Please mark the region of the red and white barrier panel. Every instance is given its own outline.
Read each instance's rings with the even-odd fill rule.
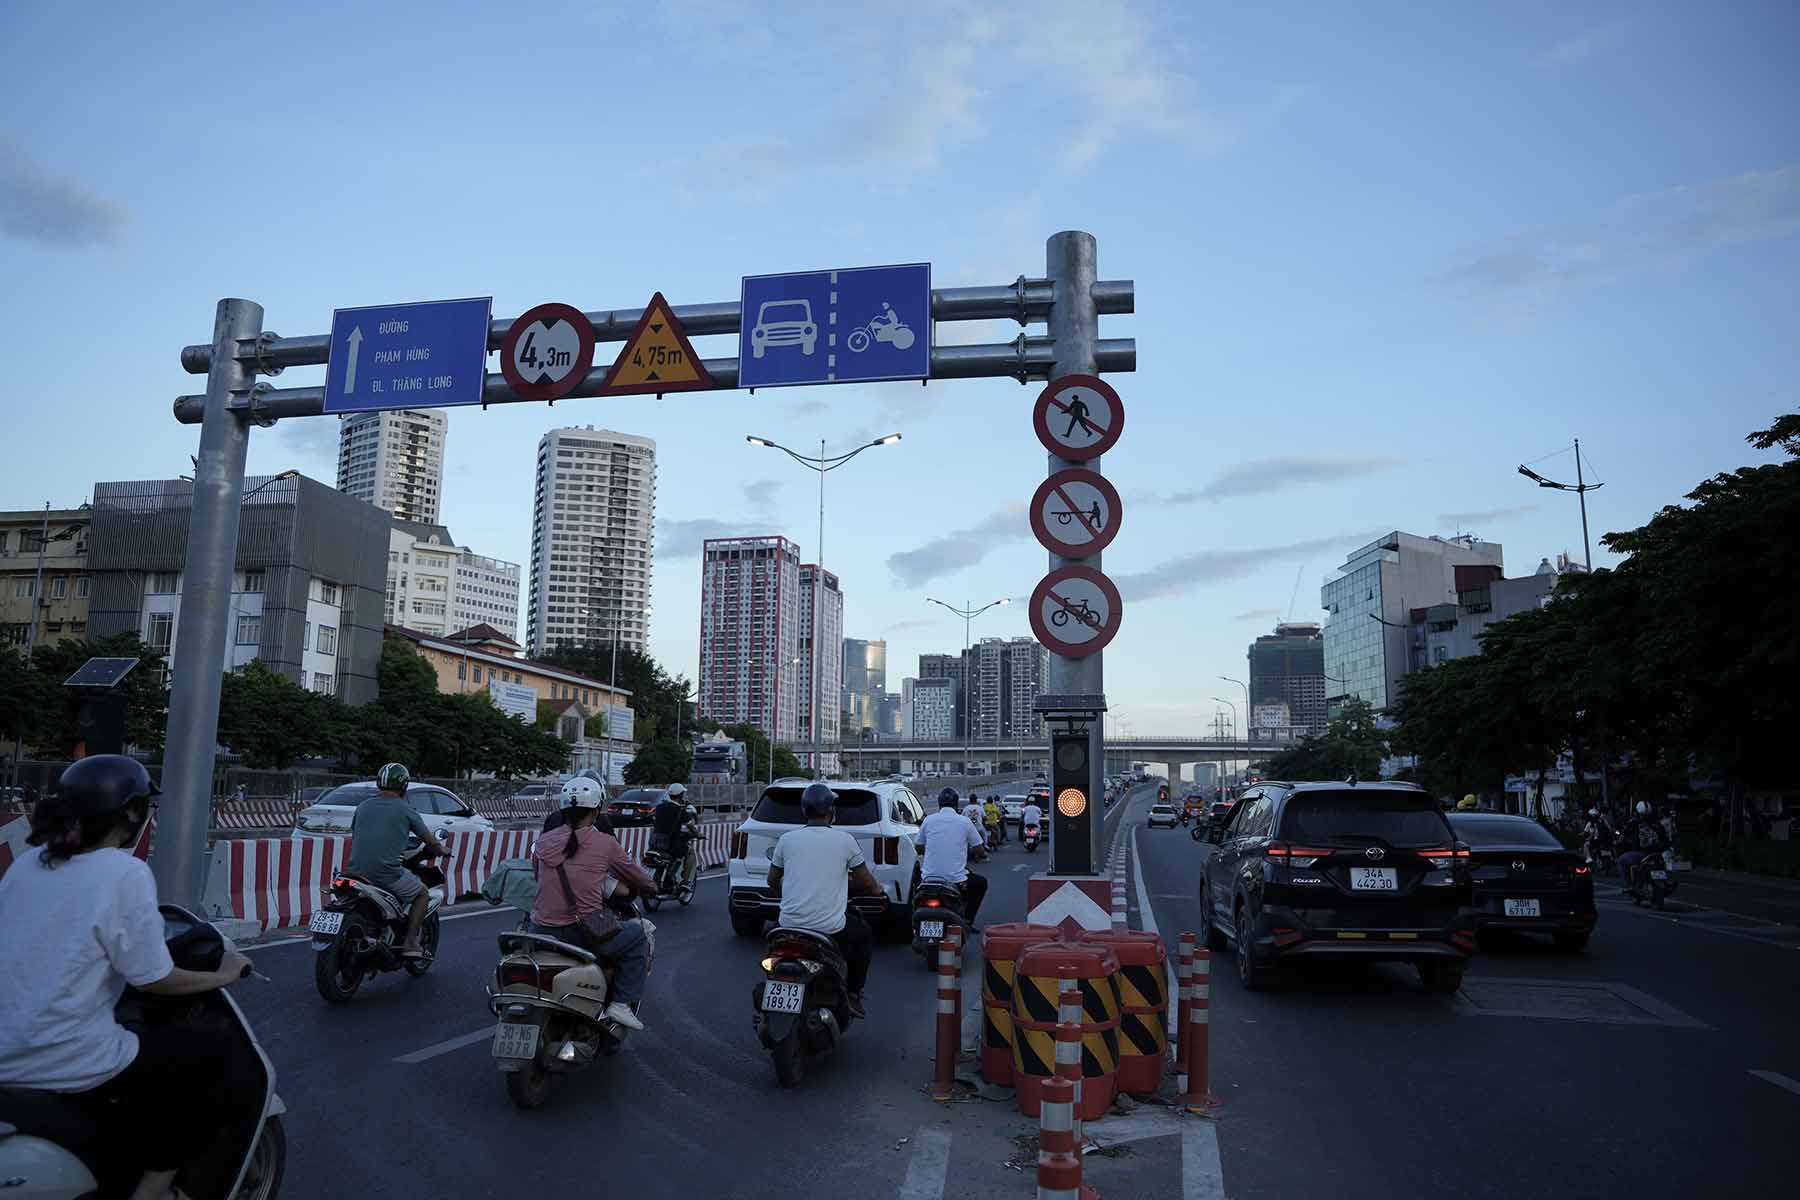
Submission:
[[[281,798],[259,798],[240,801],[224,801],[213,807],[211,814],[211,827],[215,829],[238,830],[288,830],[293,828],[298,810],[292,802]]]

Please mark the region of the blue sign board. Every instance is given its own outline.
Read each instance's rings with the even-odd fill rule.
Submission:
[[[928,378],[932,337],[930,263],[911,264],[747,277],[742,279],[739,374],[741,388]]]
[[[327,369],[324,412],[338,413],[480,404],[486,367],[492,297],[340,309],[334,311]]]

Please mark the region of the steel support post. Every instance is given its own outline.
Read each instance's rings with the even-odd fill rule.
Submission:
[[[1070,374],[1097,374],[1098,313],[1093,291],[1097,273],[1097,242],[1092,234],[1065,230],[1047,239],[1047,276],[1052,286],[1052,303],[1046,324],[1054,346],[1050,379]],[[1048,692],[1062,695],[1104,695],[1103,651],[1079,658],[1051,654]],[[1089,799],[1099,810],[1090,824],[1089,873],[1097,871],[1104,854],[1104,721],[1098,719],[1089,725]],[[1078,463],[1049,454],[1048,470],[1051,474],[1074,466],[1101,472],[1101,456]],[[1095,554],[1083,559],[1071,559],[1050,553],[1049,570],[1077,563],[1101,570],[1103,555]]]
[[[221,683],[248,443],[249,420],[228,408],[233,393],[249,389],[255,373],[238,359],[239,345],[259,338],[264,314],[261,305],[242,299],[223,299],[217,305],[198,457],[195,462],[192,504],[180,608],[175,629],[172,678],[157,833],[150,862],[161,900],[198,909],[202,897]]]

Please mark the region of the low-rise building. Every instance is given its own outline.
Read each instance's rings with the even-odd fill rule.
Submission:
[[[89,562],[90,508],[85,505],[76,509],[43,509],[0,513],[0,646],[10,646],[28,653],[32,646],[88,636],[90,588]]]
[[[389,538],[385,612],[387,622],[439,635],[480,624],[491,626],[512,638],[517,638],[520,585],[520,565],[475,554],[470,548],[458,546],[446,527],[395,520]]]

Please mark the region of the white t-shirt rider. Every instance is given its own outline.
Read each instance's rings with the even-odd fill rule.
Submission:
[[[968,880],[968,854],[971,849],[983,847],[986,840],[970,820],[952,809],[941,808],[922,822],[918,841],[924,846],[924,857],[921,866],[921,878],[944,880],[960,884]]]
[[[1041,809],[1034,803],[1028,803],[1022,807],[1021,822],[1023,826],[1028,826],[1041,823],[1042,815]]]

